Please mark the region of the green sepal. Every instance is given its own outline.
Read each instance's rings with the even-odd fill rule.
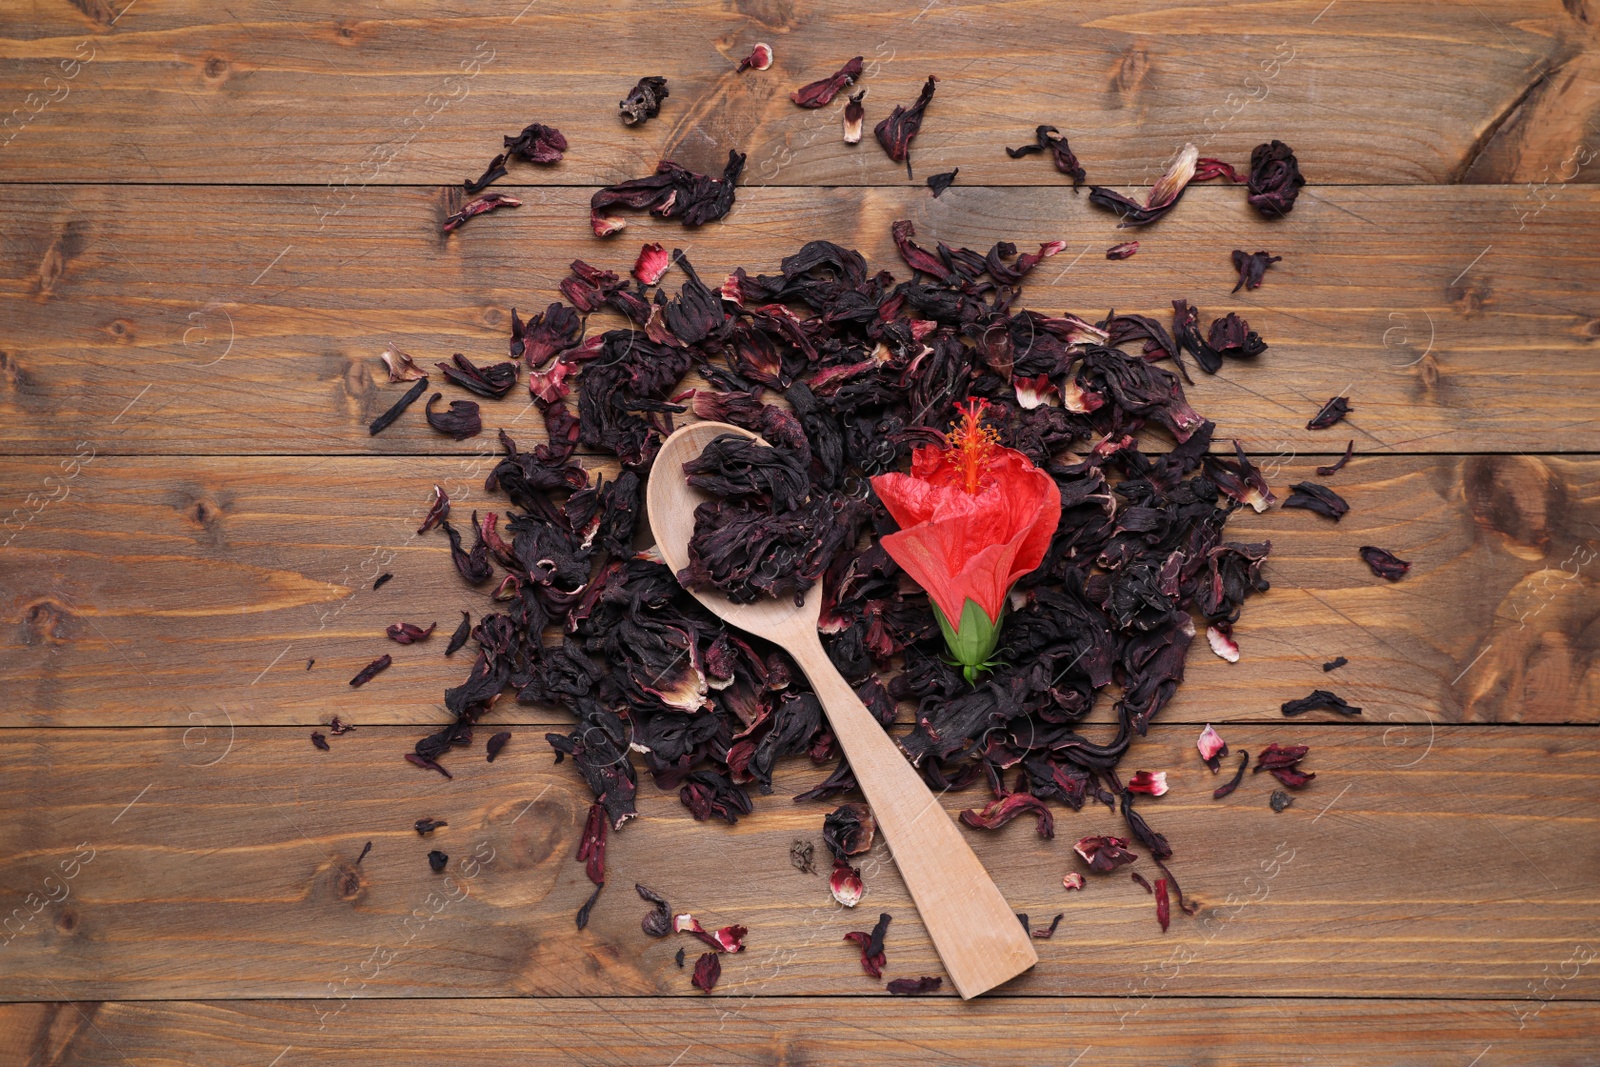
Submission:
[[[954,663],[962,667],[963,673],[969,684],[975,684],[979,675],[995,666],[993,655],[998,645],[1000,629],[999,621],[990,619],[982,608],[969,597],[964,604],[959,626],[953,629],[946,616],[937,604],[933,605],[934,612]]]

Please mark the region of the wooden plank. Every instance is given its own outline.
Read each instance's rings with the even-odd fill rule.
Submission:
[[[1120,236],[1106,216],[1060,190],[953,189],[936,201],[920,190],[747,190],[726,224],[694,232],[645,218],[609,244],[589,233],[585,189],[531,191],[523,208],[478,220],[448,239],[436,229],[447,199],[440,190],[377,189],[319,235],[305,189],[20,188],[5,191],[4,209],[13,226],[0,297],[11,328],[0,368],[0,449],[53,454],[84,440],[103,453],[471,453],[428,429],[416,410],[374,439],[366,425],[403,391],[388,385],[378,354],[391,339],[430,365],[458,350],[480,360],[504,357],[510,308],[543,308],[575,256],[625,272],[646,237],[680,247],[713,280],[735,266],[766,271],[818,234],[861,248],[871,263],[907,274],[888,237],[892,219],[913,218],[921,238],[986,249],[997,239],[1069,239],[1068,251],[1038,269],[1022,305],[1099,316],[1107,307],[1170,318],[1170,300],[1186,296],[1209,316],[1239,309],[1272,345],[1254,364],[1234,362],[1189,390],[1194,405],[1219,423],[1219,435],[1261,450],[1337,451],[1343,437],[1304,429],[1328,396],[1348,394],[1355,410],[1348,427],[1367,451],[1600,451],[1600,393],[1592,350],[1600,331],[1600,278],[1586,236],[1600,221],[1600,191],[1576,187],[1537,217],[1520,220],[1520,190],[1484,187],[1316,189],[1281,226],[1261,222],[1235,189],[1199,188],[1142,239],[1146,247],[1128,262],[1107,262],[1100,252]],[[1284,255],[1259,292],[1228,295],[1236,279],[1227,252],[1240,243]],[[524,414],[521,390],[488,412],[491,426]]]
[[[7,1063],[79,1067],[115,1062],[135,1067],[165,1067],[178,1047],[202,1062],[266,1062],[282,1054],[281,1067],[295,1067],[321,1056],[354,1067],[449,1063],[469,1054],[473,1064],[667,1063],[673,1054],[700,1065],[895,1063],[910,1055],[927,1064],[998,1062],[1100,1065],[1142,1067],[1152,1062],[1222,1062],[1269,1067],[1314,1056],[1358,1067],[1393,1064],[1400,1047],[1407,1065],[1458,1067],[1491,1047],[1493,1064],[1589,1063],[1600,1010],[1594,1003],[1550,1003],[1540,1010],[1539,1001],[1347,1000],[1184,998],[1154,1001],[1124,1027],[1119,1002],[1088,997],[1058,1002],[991,996],[956,1008],[947,1001],[894,1003],[862,997],[751,999],[730,1010],[726,999],[672,1002],[627,998],[561,998],[440,1001],[424,1007],[389,1000],[355,1003],[335,1024],[320,1028],[315,1004],[274,1001],[11,1004],[0,1009],[0,1024],[17,1039]]]
[[[504,500],[481,489],[490,461],[449,457],[308,459],[246,458],[179,459],[95,457],[65,482],[58,462],[16,461],[0,472],[0,500],[43,500],[38,515],[12,515],[1,557],[0,668],[15,698],[0,704],[0,726],[317,724],[337,713],[356,723],[440,722],[439,696],[471,666],[464,653],[446,661],[441,645],[465,608],[477,618],[494,606],[455,575],[442,534],[414,535],[434,483],[444,483],[464,520],[473,508],[503,508]],[[1230,537],[1274,542],[1267,570],[1273,590],[1249,601],[1237,631],[1244,659],[1229,666],[1197,642],[1186,680],[1162,718],[1184,722],[1274,720],[1281,702],[1330,685],[1378,722],[1595,722],[1600,709],[1594,626],[1596,558],[1600,558],[1600,460],[1551,457],[1358,457],[1329,483],[1353,506],[1339,525],[1305,511],[1242,512],[1230,520]],[[1363,544],[1383,544],[1415,564],[1398,585],[1377,580],[1354,553]],[[442,627],[432,642],[401,648],[382,638],[385,626],[403,619]],[[1266,469],[1278,491],[1314,475],[1315,458],[1279,456]],[[507,701],[490,713],[493,722],[567,722],[565,713]],[[352,690],[346,683],[363,665],[388,651],[396,665],[368,686]],[[1352,663],[1330,675],[1320,665],[1338,654]],[[386,570],[397,577],[374,592],[371,581]]]
[[[1177,144],[1204,140],[1208,154],[1243,161],[1254,144],[1277,136],[1297,146],[1318,183],[1547,182],[1592,139],[1593,18],[1576,2],[1394,4],[1380,0],[1300,0],[1178,7],[1146,0],[1116,5],[944,2],[908,6],[877,0],[816,13],[798,4],[503,4],[492,10],[410,0],[373,11],[332,12],[313,0],[270,0],[214,7],[87,1],[78,5],[27,3],[0,36],[0,97],[12,109],[1,132],[10,180],[311,183],[324,210],[338,210],[370,182],[454,183],[479,171],[508,134],[535,120],[563,128],[573,147],[555,180],[598,185],[646,173],[661,156],[704,170],[734,147],[749,153],[751,180],[785,185],[902,184],[906,174],[871,143],[841,144],[838,103],[819,113],[795,108],[787,93],[862,54],[869,127],[914,96],[928,73],[943,79],[913,155],[918,177],[960,165],[965,183],[1018,184],[1052,180],[1048,163],[1008,161],[1001,149],[1024,141],[1039,122],[1066,129],[1095,182],[1148,182]],[[616,119],[616,101],[643,74],[666,75],[672,94],[659,119],[631,130]],[[777,62],[765,73],[734,74],[736,63],[758,39],[773,43]],[[1579,165],[1574,180],[1593,181],[1594,168]]]
[[[553,766],[538,729],[519,730],[493,765],[476,750],[452,756],[453,782],[402,762],[416,730],[365,726],[316,752],[301,729],[240,729],[201,746],[194,731],[177,728],[4,733],[1,841],[0,898],[12,903],[6,996],[21,999],[264,997],[697,995],[673,958],[689,937],[646,938],[632,884],[642,881],[708,924],[749,926],[748,950],[726,959],[719,994],[730,997],[877,992],[842,935],[891,913],[887,978],[939,974],[937,960],[880,840],[862,867],[867,897],[850,913],[831,902],[824,877],[797,872],[788,861],[792,841],[817,838],[828,803],[791,804],[789,798],[825,774],[805,760],[784,761],[775,791],[735,826],[695,823],[675,796],[642,782],[639,818],[610,837],[607,886],[582,933],[572,917],[593,889],[573,858],[590,795],[570,766]],[[1170,793],[1141,807],[1176,850],[1172,868],[1201,910],[1161,933],[1150,897],[1121,871],[1068,894],[1061,876],[1081,865],[1070,846],[1082,834],[1121,832],[1121,819],[1098,807],[1057,812],[1055,841],[1040,840],[1028,819],[969,839],[1013,907],[1038,919],[1067,913],[1056,939],[1038,942],[1041,962],[1006,992],[1124,997],[1130,1012],[1154,995],[1524,997],[1580,943],[1594,945],[1600,853],[1578,845],[1597,832],[1593,730],[1569,727],[1441,727],[1424,751],[1377,725],[1291,723],[1227,728],[1231,745],[1254,752],[1269,741],[1309,743],[1316,780],[1280,815],[1266,804],[1273,780],[1253,775],[1225,802],[1210,798],[1217,779],[1197,760],[1193,726],[1154,726],[1126,765],[1169,772]],[[947,813],[983,802],[976,790],[941,797]],[[451,856],[448,877],[430,872],[425,853],[436,847]],[[451,824],[424,840],[411,827],[424,815]],[[1548,992],[1563,999],[1593,995],[1574,983]]]

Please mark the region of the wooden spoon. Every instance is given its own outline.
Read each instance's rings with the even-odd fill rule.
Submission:
[[[828,658],[817,632],[821,595],[821,583],[812,587],[799,607],[790,599],[772,599],[737,605],[716,592],[691,591],[702,604],[729,624],[774,643],[788,653],[808,677],[873,814],[955,988],[964,1000],[979,995],[1032,967],[1038,961],[1029,931],[1024,929],[952,820],[944,813],[929,788]],[[757,436],[724,422],[698,422],[676,430],[664,443],[647,482],[647,511],[659,552],[675,573],[687,566],[696,506],[709,498],[688,485],[682,467],[721,433]]]

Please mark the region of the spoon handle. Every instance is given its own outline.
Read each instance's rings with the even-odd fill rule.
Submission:
[[[811,640],[806,647],[789,649],[811,682],[876,821],[889,844],[895,862],[955,988],[963,999],[970,999],[1022,973],[1038,961],[1031,938],[954,823],[905,756],[829,660],[819,641]]]

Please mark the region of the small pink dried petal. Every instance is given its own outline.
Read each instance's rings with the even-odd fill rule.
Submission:
[[[1073,848],[1089,865],[1094,871],[1107,872],[1136,860],[1138,856],[1126,850],[1129,840],[1107,835],[1095,835],[1081,838]]]
[[[1090,413],[1105,405],[1105,398],[1098,393],[1082,389],[1074,377],[1066,381],[1062,394],[1063,406],[1069,411],[1080,414]]]
[[[1060,392],[1045,373],[1032,378],[1017,377],[1012,380],[1019,405],[1026,410],[1044,406],[1061,406]]]
[[[1127,789],[1131,792],[1142,793],[1154,796],[1162,796],[1168,791],[1167,778],[1167,772],[1157,772],[1137,771],[1127,783]]]
[[[1116,244],[1108,248],[1105,253],[1105,259],[1114,261],[1128,259],[1138,251],[1139,245],[1138,240]]]
[[[563,358],[554,362],[546,371],[529,371],[529,389],[532,397],[553,404],[565,398],[571,388],[565,384],[565,379],[576,367]]]
[[[1221,658],[1230,663],[1238,662],[1240,655],[1238,645],[1231,635],[1214,626],[1208,626],[1206,632],[1208,641],[1213,652]]]
[[[704,933],[704,929],[691,913],[682,913],[673,916],[672,925],[673,932],[681,932]]]
[[[764,43],[758,43],[753,48],[751,52],[738,66],[736,73],[741,73],[748,69],[764,71],[771,67],[773,60],[773,52],[771,46]]]
[[[489,193],[466,202],[459,211],[449,216],[443,221],[442,228],[443,232],[448,233],[458,228],[472,217],[504,207],[520,207],[522,202],[507,195],[496,193]]]
[[[1203,759],[1209,762],[1217,758],[1226,746],[1224,741],[1209,723],[1196,741],[1196,746]]]
[[[860,142],[862,135],[862,126],[864,115],[864,108],[861,102],[867,91],[864,89],[848,98],[848,102],[843,114],[843,143],[854,145]]]
[[[645,243],[642,248],[632,272],[633,276],[646,285],[655,285],[670,265],[670,256],[660,243]]]
[[[860,871],[844,863],[836,862],[830,877],[830,891],[836,901],[846,907],[855,907],[860,901],[864,893],[864,886],[860,877]]]
[[[412,356],[400,350],[391,342],[382,353],[380,357],[388,368],[389,382],[414,381],[426,377],[426,371],[416,365]]]
[[[1082,874],[1077,872],[1070,872],[1063,877],[1063,885],[1066,890],[1082,890],[1085,884],[1085,880]]]

